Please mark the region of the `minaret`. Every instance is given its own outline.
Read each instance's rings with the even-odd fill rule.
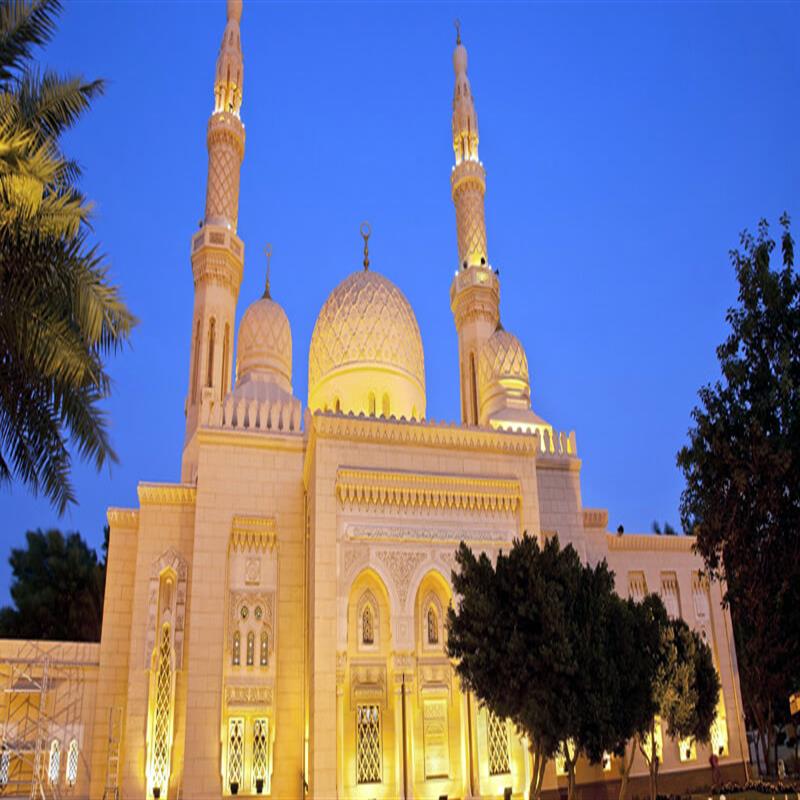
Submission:
[[[455,78],[452,123],[455,163],[451,175],[451,191],[455,207],[458,248],[458,268],[449,292],[459,341],[462,423],[477,426],[479,418],[480,402],[477,372],[479,351],[484,342],[493,334],[499,322],[499,280],[489,264],[484,210],[485,170],[478,156],[478,122],[467,72],[467,51],[461,42],[459,29],[453,59]]]
[[[207,130],[208,172],[205,212],[200,231],[192,237],[191,258],[194,286],[194,302],[188,394],[186,400],[186,427],[183,480],[194,480],[190,445],[197,428],[201,405],[219,403],[231,389],[235,311],[243,271],[244,247],[237,234],[240,169],[244,153],[245,133],[239,114],[242,102],[243,64],[240,40],[240,24],[243,0],[227,0],[227,20],[217,61],[214,88],[214,109],[210,117]]]

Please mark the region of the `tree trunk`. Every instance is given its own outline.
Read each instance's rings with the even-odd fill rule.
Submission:
[[[630,743],[630,758],[628,761],[624,751],[622,755],[621,780],[619,796],[619,800],[627,800],[627,792],[629,780],[629,776],[632,768],[637,746],[637,742],[634,738]]]
[[[576,772],[577,752],[574,759],[570,759],[568,755],[568,748],[565,744],[564,750],[567,755],[565,757],[565,765],[567,770],[568,786],[568,800],[576,800]]]
[[[540,800],[544,773],[547,760],[544,756],[540,747],[531,742],[529,749],[532,761],[532,773],[529,791],[529,800]]]

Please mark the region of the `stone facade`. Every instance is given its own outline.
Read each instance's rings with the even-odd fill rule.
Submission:
[[[591,564],[607,558],[622,595],[660,592],[668,608],[706,636],[722,679],[722,696],[712,744],[727,775],[743,773],[746,749],[731,626],[716,585],[705,585],[689,538],[608,534],[607,511],[583,508],[575,432],[559,433],[530,409],[529,365],[522,344],[499,326],[499,278],[489,264],[483,210],[485,183],[478,155],[477,118],[460,40],[455,55],[453,200],[457,209],[459,262],[450,297],[459,339],[462,421],[453,425],[426,420],[423,345],[412,310],[399,289],[375,272],[359,271],[335,288],[317,324],[310,350],[308,410],[291,394],[292,342],[289,319],[267,291],[242,317],[233,387],[233,322],[245,251],[235,232],[239,164],[243,150],[240,31],[241,3],[229,2],[209,136],[209,195],[206,224],[192,239],[195,303],[181,484],[140,483],[138,508],[108,510],[111,531],[102,640],[99,645],[52,645],[48,651],[60,670],[75,662],[80,689],[70,723],[50,732],[64,750],[75,740],[80,753],[77,779],[69,786],[63,766],[51,780],[73,796],[210,800],[237,794],[327,800],[462,797],[526,796],[532,765],[516,732],[462,692],[443,648],[455,550],[460,540],[494,558],[525,530],[543,540],[556,534]],[[709,782],[709,748],[670,742],[664,734],[662,779],[671,789]],[[578,764],[578,783],[586,793],[613,793],[619,765],[611,758],[606,765]],[[557,761],[548,765],[544,789],[552,794],[565,784]],[[6,677],[11,681],[16,644],[0,643]],[[646,774],[641,757],[634,768],[633,785]]]

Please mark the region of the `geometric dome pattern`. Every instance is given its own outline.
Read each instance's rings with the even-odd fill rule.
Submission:
[[[263,371],[275,371],[282,375],[291,383],[292,361],[292,338],[288,319],[281,306],[269,298],[263,297],[250,305],[240,322],[237,351],[237,377],[255,369]]]
[[[361,270],[352,274],[336,287],[323,305],[316,322],[312,336],[309,355],[309,394],[318,382],[331,372],[346,365],[386,364],[403,370],[416,380],[424,392],[425,385],[423,348],[420,333],[413,310],[402,292],[387,278],[371,270]]]
[[[479,383],[481,387],[510,378],[520,380],[529,385],[528,363],[524,349],[518,339],[512,334],[500,328],[484,343],[479,354]]]

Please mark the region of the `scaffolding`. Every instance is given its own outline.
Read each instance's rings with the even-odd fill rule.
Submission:
[[[80,643],[54,643],[25,641],[21,643],[16,656],[0,658],[1,679],[5,682],[3,701],[5,705],[0,743],[0,797],[28,798],[32,800],[57,800],[71,796],[75,792],[79,764],[88,780],[88,763],[79,744],[82,738],[82,713],[84,685],[84,668],[90,664],[84,659]]]

